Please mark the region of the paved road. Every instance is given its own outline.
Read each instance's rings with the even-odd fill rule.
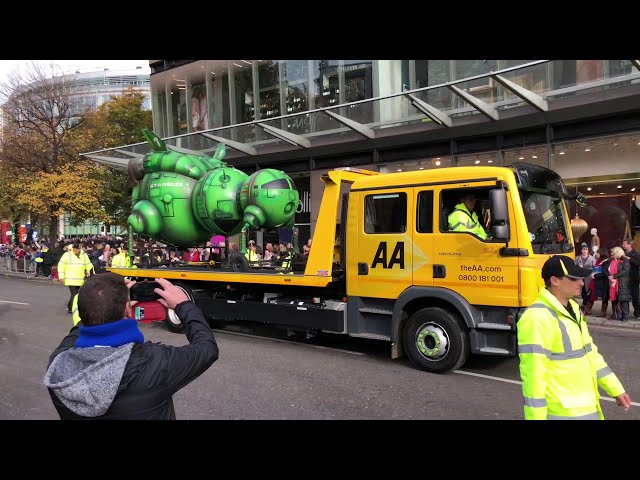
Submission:
[[[435,375],[416,370],[404,359],[391,361],[387,343],[327,334],[308,341],[302,338],[288,338],[283,331],[267,327],[251,328],[238,326],[215,332],[220,348],[220,358],[210,369],[174,397],[177,417],[181,419],[522,419],[522,411],[517,359],[474,358],[460,371],[444,375]],[[0,277],[0,419],[58,419],[42,381],[49,355],[70,328],[71,318],[65,313],[68,291],[62,284]],[[640,419],[640,330],[595,326],[591,330],[597,344],[625,385],[636,405],[626,414],[609,401],[602,401],[608,419]],[[140,325],[146,339],[176,345],[187,343],[184,336],[169,333],[161,323]],[[267,338],[250,336],[256,333]]]

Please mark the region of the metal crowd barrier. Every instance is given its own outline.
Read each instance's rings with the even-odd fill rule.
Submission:
[[[29,274],[35,274],[36,270],[36,263],[32,261],[23,259],[17,259],[10,256],[5,256],[3,263],[6,269],[12,272],[22,273]]]

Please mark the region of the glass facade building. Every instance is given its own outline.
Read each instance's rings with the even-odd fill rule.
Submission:
[[[150,75],[140,69],[114,70],[106,69],[102,71],[79,73],[67,75],[70,85],[70,90],[72,97],[72,108],[79,113],[87,110],[94,111],[103,103],[108,102],[111,96],[120,96],[127,88],[132,88],[144,94],[145,98],[143,109],[151,109]]]
[[[385,172],[467,165],[507,165],[515,161],[525,161],[555,169],[571,188],[591,197],[593,208],[572,210],[602,232],[611,229],[609,243],[640,230],[640,210],[635,191],[640,185],[640,64],[635,60],[199,60],[195,61],[151,60],[151,92],[154,129],[171,147],[187,152],[211,152],[220,141],[227,146],[227,162],[249,173],[267,167],[282,169],[309,188],[309,236],[313,231],[322,192],[321,175],[331,168],[354,166]],[[128,161],[113,150],[88,153],[113,156],[115,164]],[[135,153],[147,153],[146,144],[123,146]],[[598,217],[593,209],[611,213]]]

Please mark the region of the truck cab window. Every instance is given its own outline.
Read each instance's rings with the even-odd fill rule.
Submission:
[[[433,191],[423,191],[418,194],[417,209],[417,231],[420,233],[433,233]]]
[[[489,189],[466,189],[446,190],[442,192],[440,214],[441,216],[440,227],[441,232],[462,233],[469,233],[483,240],[486,240],[490,231],[490,217],[488,195]]]
[[[406,231],[407,219],[407,197],[405,193],[392,193],[388,194],[383,194],[369,195],[365,197],[364,208],[364,219],[365,233],[369,234],[384,233],[403,233]]]

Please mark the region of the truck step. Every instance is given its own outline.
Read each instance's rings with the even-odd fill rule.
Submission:
[[[386,315],[391,315],[393,314],[392,310],[385,309],[372,307],[362,307],[364,308],[359,308],[359,312],[364,313],[372,313]]]
[[[386,335],[381,334],[369,333],[350,333],[349,336],[354,337],[361,338],[365,338],[379,340],[389,341],[390,337]]]
[[[482,353],[498,355],[510,355],[510,352],[506,349],[494,347],[483,347],[478,350]]]
[[[503,330],[511,330],[511,326],[506,324],[497,323],[485,322],[484,322],[482,323],[477,324],[477,327],[481,329]]]

